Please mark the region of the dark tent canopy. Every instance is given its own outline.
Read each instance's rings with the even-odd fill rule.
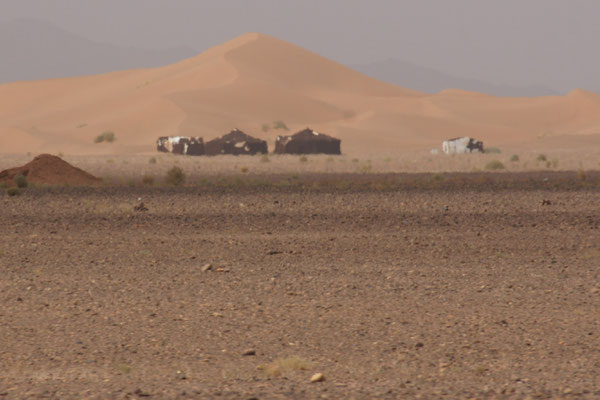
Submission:
[[[332,137],[315,131],[308,128],[291,136],[278,136],[276,140],[275,149],[275,153],[280,154],[333,154],[337,155],[341,154],[341,140]]]
[[[234,129],[229,133],[219,138],[214,139],[205,143],[205,150],[207,155],[218,155],[222,154],[241,155],[253,155],[259,153],[266,154],[268,151],[266,141],[252,137],[237,129]]]

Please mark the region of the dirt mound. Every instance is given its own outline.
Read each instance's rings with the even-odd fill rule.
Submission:
[[[26,177],[28,182],[38,184],[61,185],[83,186],[96,185],[101,183],[101,179],[73,166],[56,156],[47,154],[43,154],[36,157],[30,162],[23,166],[5,170],[0,173],[0,183],[7,183],[14,186],[14,180],[15,176],[22,175]]]

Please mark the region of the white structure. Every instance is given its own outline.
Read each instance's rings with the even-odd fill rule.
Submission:
[[[484,152],[483,146],[483,142],[467,137],[460,138],[456,138],[444,141],[442,147],[443,152],[446,154],[463,154],[477,152]]]

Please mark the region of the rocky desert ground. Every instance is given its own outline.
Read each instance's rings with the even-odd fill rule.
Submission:
[[[600,397],[600,174],[592,171],[566,172],[547,170],[539,172],[400,173],[314,172],[196,176],[192,171],[185,186],[144,186],[137,182],[88,187],[32,186],[17,196],[0,195],[0,372],[0,398],[194,398],[205,399],[338,398],[533,399]],[[97,163],[139,170],[149,164],[145,157],[142,163]]]

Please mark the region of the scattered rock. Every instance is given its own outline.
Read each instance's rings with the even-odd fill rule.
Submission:
[[[244,356],[252,356],[256,355],[256,351],[253,349],[247,349],[241,354]]]
[[[321,373],[316,373],[310,378],[310,382],[312,383],[321,382],[325,381],[325,376]]]
[[[211,270],[212,268],[212,264],[208,263],[207,263],[203,265],[201,269],[202,272],[206,272]]]

